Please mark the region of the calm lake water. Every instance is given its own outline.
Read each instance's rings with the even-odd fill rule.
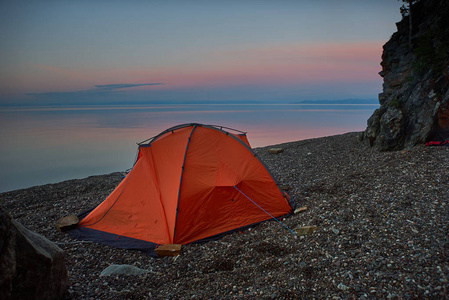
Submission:
[[[342,105],[290,104],[173,104],[168,105],[102,106],[62,107],[0,107],[0,192],[95,175],[104,174],[129,169],[133,165],[137,149],[136,143],[156,135],[167,128],[180,124],[193,122],[226,126],[246,132],[253,148],[292,141],[365,130],[366,122],[378,105],[374,104],[359,105],[355,104]]]

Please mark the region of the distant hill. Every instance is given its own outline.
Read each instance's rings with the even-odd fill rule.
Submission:
[[[370,104],[379,105],[379,103],[377,99],[343,99],[339,100],[305,100],[297,102],[292,103],[295,104],[359,104],[357,105],[366,104]]]

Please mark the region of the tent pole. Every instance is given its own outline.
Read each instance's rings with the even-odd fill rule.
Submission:
[[[178,210],[180,194],[181,194],[181,190],[182,178],[184,173],[184,169],[187,153],[188,148],[191,140],[192,135],[197,126],[197,124],[194,124],[192,130],[191,130],[187,141],[185,150],[182,164],[181,169],[180,179],[179,183],[177,199],[176,208],[175,220],[173,232],[173,243],[175,243],[175,239],[177,220]]]

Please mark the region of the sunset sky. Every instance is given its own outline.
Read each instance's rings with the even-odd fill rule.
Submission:
[[[0,1],[0,104],[73,104],[136,103],[144,101],[162,102],[207,101],[292,101],[330,99],[375,99],[381,90],[382,80],[379,76],[382,46],[396,29],[394,24],[400,20],[399,8],[402,3],[396,0],[337,0],[221,1],[170,1]]]

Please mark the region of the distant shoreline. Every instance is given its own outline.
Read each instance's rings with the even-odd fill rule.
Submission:
[[[302,104],[307,105],[311,104],[346,105],[379,105],[378,99],[361,99],[353,98],[355,99],[317,100],[296,100],[262,101],[258,100],[234,101],[157,101],[143,101],[121,102],[120,101],[109,103],[73,102],[63,102],[65,103],[56,102],[42,103],[37,105],[35,101],[22,102],[16,103],[0,104],[0,109],[15,108],[43,108],[48,107],[48,108],[71,107],[125,107],[140,106],[163,105],[287,105]]]

